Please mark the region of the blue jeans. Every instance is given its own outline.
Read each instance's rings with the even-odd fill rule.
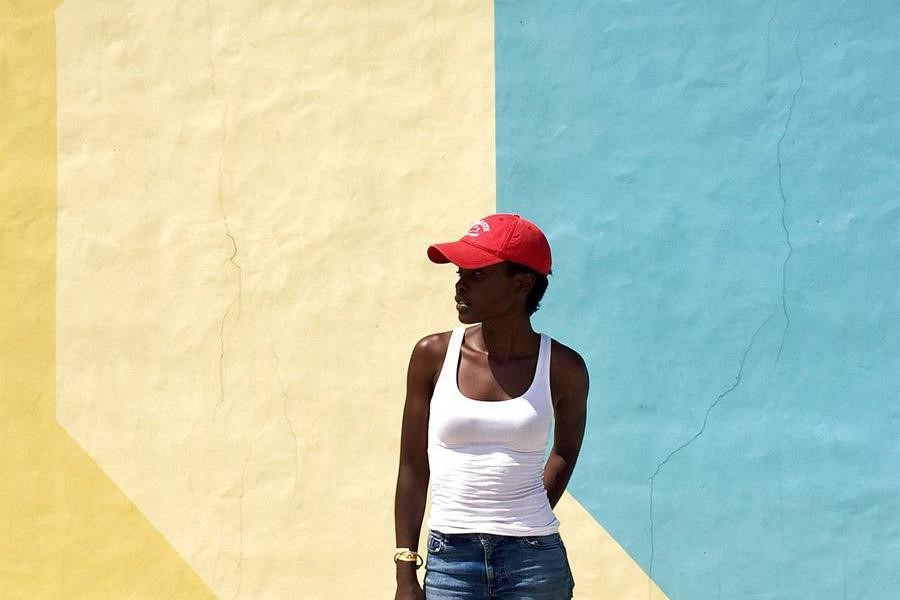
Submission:
[[[449,534],[430,529],[428,536],[424,583],[425,599],[431,600],[571,600],[575,584],[563,542],[559,534],[521,537],[479,533]]]

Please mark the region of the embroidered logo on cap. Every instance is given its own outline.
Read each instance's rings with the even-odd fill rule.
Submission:
[[[490,231],[490,227],[488,223],[484,220],[480,220],[472,225],[468,230],[465,235],[471,237],[478,237],[481,233],[485,232]]]

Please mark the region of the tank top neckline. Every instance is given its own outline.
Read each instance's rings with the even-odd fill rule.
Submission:
[[[465,332],[469,327],[462,326],[456,328],[454,332],[458,337],[456,345],[452,344],[448,351],[455,350],[455,358],[450,365],[452,368],[452,388],[457,396],[469,402],[483,404],[498,404],[525,399],[536,387],[541,376],[542,366],[542,361],[545,356],[545,346],[547,343],[546,335],[541,333],[537,360],[531,382],[528,388],[523,393],[518,396],[510,398],[497,400],[480,400],[469,397],[463,394],[459,386],[459,368],[461,364],[462,344],[463,346]]]

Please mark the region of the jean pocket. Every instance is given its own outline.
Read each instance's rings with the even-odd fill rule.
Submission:
[[[439,554],[443,549],[445,545],[445,541],[444,537],[431,529],[429,532],[426,544],[427,550],[429,555],[434,554]]]
[[[556,549],[562,547],[562,541],[560,536],[557,532],[553,534],[538,536],[522,536],[517,538],[520,544],[528,548],[539,549]]]

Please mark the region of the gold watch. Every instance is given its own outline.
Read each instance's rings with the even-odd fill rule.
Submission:
[[[415,562],[416,564],[415,568],[418,569],[424,564],[424,560],[419,553],[408,548],[395,548],[394,558],[394,562],[399,563],[400,561],[407,562]]]

